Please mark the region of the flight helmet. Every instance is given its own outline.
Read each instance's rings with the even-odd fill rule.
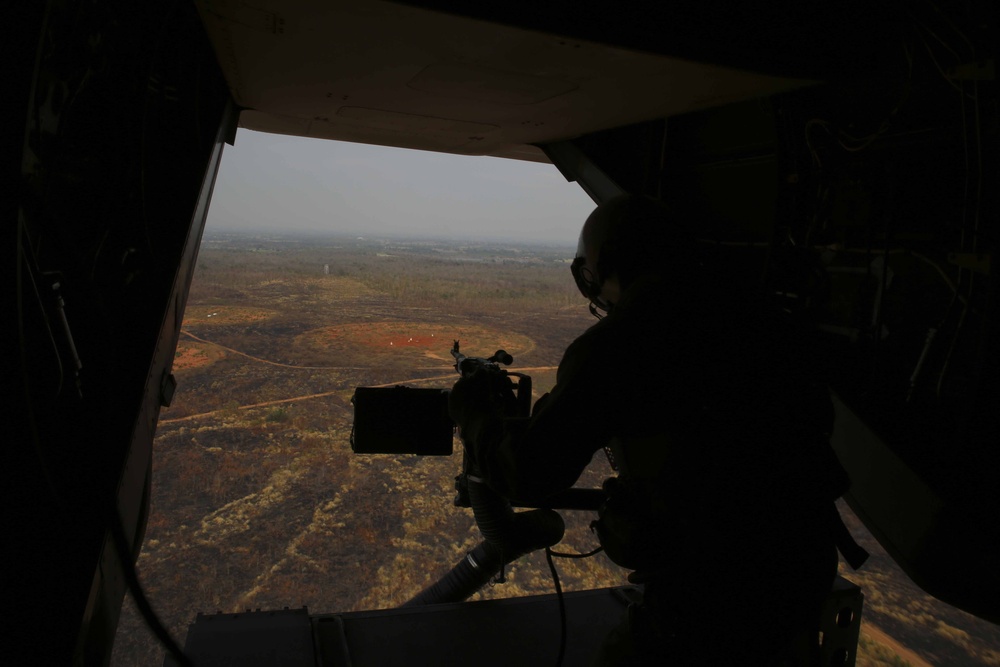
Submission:
[[[622,291],[643,275],[665,275],[671,260],[687,244],[685,234],[670,218],[667,208],[658,200],[642,195],[623,194],[615,197],[599,205],[586,220],[581,231],[575,258],[570,267],[578,289],[591,303],[591,311],[611,312],[615,304],[609,299],[604,286],[614,277]]]

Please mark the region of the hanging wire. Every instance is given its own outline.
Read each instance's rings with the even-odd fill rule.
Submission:
[[[556,667],[561,667],[564,661],[567,638],[567,622],[565,602],[561,585],[559,580],[558,573],[553,560],[554,553],[549,546],[545,548],[546,560],[552,575],[558,602],[560,618],[560,643],[558,655],[556,663]]]
[[[121,516],[116,507],[112,507],[110,520],[112,537],[115,548],[127,586],[140,613],[149,628],[173,659],[182,667],[193,667],[194,663],[184,652],[157,615],[143,589],[139,580],[132,552],[126,537]]]
[[[567,638],[567,621],[565,601],[557,570],[552,557],[575,559],[583,559],[591,557],[603,551],[603,547],[599,547],[585,554],[576,554],[552,551],[551,547],[545,547],[546,560],[552,576],[559,607],[561,632],[560,637],[560,647],[556,663],[557,667],[561,667],[564,661]]]

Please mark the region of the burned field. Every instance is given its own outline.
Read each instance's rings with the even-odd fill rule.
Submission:
[[[455,339],[467,355],[487,356],[502,347],[515,357],[514,370],[528,369],[538,395],[552,386],[563,348],[593,322],[567,270],[570,249],[534,248],[334,239],[303,241],[256,237],[208,236],[203,244],[173,368],[179,387],[172,406],[162,412],[155,442],[151,512],[139,565],[140,575],[157,611],[175,635],[183,638],[196,613],[307,606],[312,613],[384,608],[400,604],[450,569],[480,538],[470,511],[453,507],[460,453],[447,457],[354,455],[349,444],[353,413],[350,400],[356,386],[450,386],[456,378],[449,352]],[[917,591],[880,558],[876,571],[851,576],[866,588],[866,619],[935,664],[1000,665],[1000,638],[992,627],[954,614]],[[127,600],[117,634],[114,665],[162,664],[162,651]],[[477,597],[490,598],[552,592],[552,583],[542,554],[535,554],[508,568],[508,583],[484,589]],[[558,563],[564,590],[623,584],[625,573],[603,556]],[[566,512],[567,535],[559,550],[585,552],[596,546],[586,512]],[[864,640],[860,664],[904,664],[884,634]],[[596,456],[580,485],[596,487],[611,472],[607,462]]]

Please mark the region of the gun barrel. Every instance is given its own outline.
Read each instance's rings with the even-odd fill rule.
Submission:
[[[463,374],[461,366],[466,359],[465,355],[461,354],[459,341],[455,340],[451,350],[451,354],[455,360],[455,364],[454,366],[457,372],[461,375]]]

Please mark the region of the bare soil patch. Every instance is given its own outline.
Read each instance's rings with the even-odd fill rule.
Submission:
[[[296,344],[312,350],[349,358],[377,354],[382,358],[412,359],[416,355],[450,364],[452,360],[450,351],[455,340],[459,340],[462,352],[470,356],[489,356],[500,347],[515,356],[526,354],[535,348],[535,342],[527,336],[477,324],[439,324],[415,322],[383,321],[337,325],[311,330],[298,337]]]
[[[173,364],[173,371],[176,372],[206,367],[225,357],[225,351],[215,345],[194,341],[186,340],[182,338],[178,343]]]
[[[277,314],[275,310],[253,307],[237,306],[189,305],[186,309],[183,323],[184,327],[211,325],[224,325],[241,324],[265,321],[273,317]]]

